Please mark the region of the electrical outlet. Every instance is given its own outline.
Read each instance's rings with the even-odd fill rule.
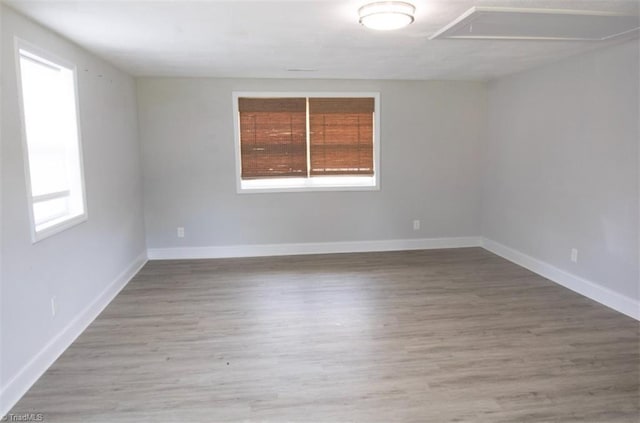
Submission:
[[[185,236],[185,234],[184,227],[177,227],[177,237],[180,238],[184,238]]]
[[[52,317],[54,317],[56,316],[57,308],[56,301],[56,297],[54,296],[52,297],[51,298],[51,309]]]
[[[413,221],[413,230],[416,231],[420,229],[420,220],[417,220],[417,219]]]
[[[572,262],[577,263],[578,261],[578,251],[576,248],[572,248],[570,257]]]

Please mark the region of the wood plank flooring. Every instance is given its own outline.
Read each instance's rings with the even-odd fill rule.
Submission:
[[[18,403],[11,413],[42,412],[46,422],[263,422],[640,422],[639,391],[639,322],[604,307],[479,248],[464,249],[239,259],[149,262],[115,300]]]

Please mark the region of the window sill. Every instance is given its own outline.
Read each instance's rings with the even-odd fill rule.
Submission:
[[[290,192],[342,191],[375,191],[379,190],[379,186],[375,177],[362,177],[355,176],[351,177],[326,177],[304,178],[291,178],[239,180],[238,193],[267,193]]]
[[[32,240],[34,244],[53,235],[73,227],[87,220],[87,213],[82,213],[84,214],[68,216],[68,215],[58,218],[40,226],[32,235]]]

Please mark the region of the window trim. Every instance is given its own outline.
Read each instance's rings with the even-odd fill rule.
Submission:
[[[258,92],[232,91],[233,109],[233,124],[234,138],[236,191],[238,194],[261,193],[306,192],[331,191],[380,191],[380,92],[353,92],[346,91],[332,92],[315,92],[303,91],[281,92]],[[238,99],[242,97],[259,98],[316,97],[321,98],[342,97],[346,98],[363,97],[374,97],[374,129],[373,152],[374,176],[316,176],[312,178],[273,178],[273,185],[261,187],[268,178],[258,179],[251,181],[245,181],[245,188],[241,176],[242,168],[240,142],[240,127]],[[328,180],[344,179],[342,183],[323,183],[319,181],[326,178]],[[359,182],[348,184],[348,179],[356,178]],[[310,162],[309,147],[307,144],[307,161]],[[309,131],[309,119],[307,115],[307,131]]]
[[[32,245],[55,234],[62,232],[88,220],[87,198],[85,184],[84,161],[78,86],[78,77],[77,66],[73,63],[54,54],[32,43],[15,36],[14,41],[14,57],[16,74],[18,106],[22,144],[23,159],[26,185],[25,189],[28,208],[28,215]],[[26,130],[26,122],[23,97],[22,75],[20,61],[21,55],[19,50],[24,50],[57,66],[72,70],[73,79],[78,149],[80,186],[82,197],[83,213],[69,217],[53,219],[43,228],[37,232],[34,213],[34,205],[39,199],[34,197],[32,191],[31,177]]]

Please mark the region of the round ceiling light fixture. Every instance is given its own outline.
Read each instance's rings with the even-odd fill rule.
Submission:
[[[395,1],[383,1],[364,5],[358,10],[359,16],[359,23],[369,28],[379,30],[393,30],[401,28],[411,24],[414,20],[415,6],[407,2]]]

